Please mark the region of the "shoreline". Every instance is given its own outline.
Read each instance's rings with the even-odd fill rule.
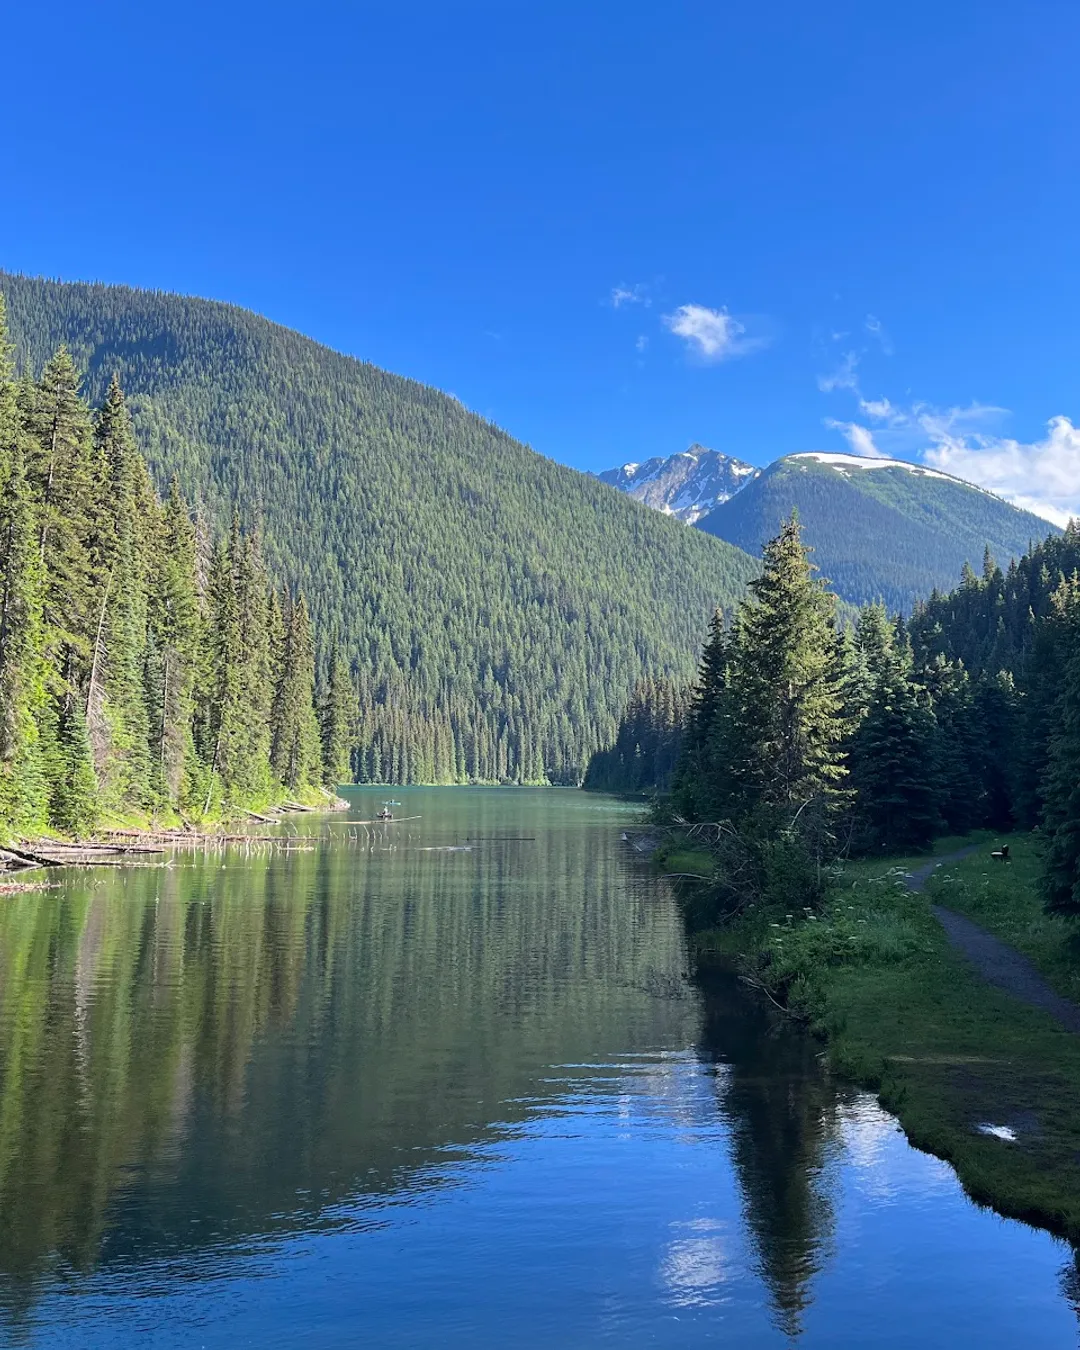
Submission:
[[[101,823],[83,840],[58,835],[20,836],[0,842],[0,878],[46,867],[144,865],[148,856],[161,855],[175,847],[206,847],[236,842],[289,840],[291,835],[258,835],[254,830],[240,831],[231,828],[246,823],[276,825],[307,814],[347,811],[351,804],[335,793],[325,792],[325,801],[305,802],[287,799],[258,811],[239,807],[220,819],[197,826],[192,822],[179,825],[133,824],[126,818]]]
[[[817,915],[751,914],[722,929],[694,929],[690,917],[694,887],[682,883],[680,902],[696,967],[736,969],[785,1016],[799,1022],[822,1043],[833,1069],[851,1082],[874,1092],[914,1146],[949,1163],[973,1202],[1080,1244],[1080,1036],[1012,991],[993,984],[950,939],[933,908],[947,905],[1026,958],[1064,1000],[1080,993],[1080,969],[1073,975],[1072,932],[1061,920],[1044,920],[1037,891],[1037,843],[1029,836],[1011,836],[1014,865],[990,871],[990,835],[969,836],[967,856],[947,857],[958,841],[941,840],[934,854],[850,864]],[[672,851],[656,860],[689,871],[692,854]],[[909,889],[909,877],[922,870],[922,888]]]

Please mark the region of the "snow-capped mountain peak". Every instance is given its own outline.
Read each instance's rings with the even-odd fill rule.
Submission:
[[[674,516],[688,524],[692,524],[740,490],[757,472],[753,466],[695,443],[688,450],[665,457],[655,457],[642,462],[631,462],[595,475],[600,479],[653,508]]]

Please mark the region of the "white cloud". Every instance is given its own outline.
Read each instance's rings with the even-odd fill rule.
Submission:
[[[859,397],[859,408],[866,415],[878,420],[891,420],[899,414],[888,399],[869,400]]]
[[[643,334],[638,336],[635,345],[636,349],[639,353],[643,353],[648,348],[648,337]]]
[[[1054,416],[1047,424],[1047,437],[1028,444],[1009,438],[959,434],[947,419],[923,418],[924,426],[935,442],[922,456],[928,464],[979,485],[1061,526],[1071,517],[1080,518],[1080,431],[1067,416]]]
[[[1015,505],[1062,526],[1072,517],[1080,518],[1080,429],[1065,415],[1051,418],[1045,438],[1028,444],[996,433],[995,427],[1007,414],[1007,409],[980,403],[942,408],[920,402],[903,409],[885,399],[865,400],[854,387],[860,412],[881,424],[873,429],[854,421],[825,418],[826,426],[841,433],[853,454],[917,461],[987,489]],[[849,387],[841,383],[830,387]]]
[[[857,374],[862,352],[850,350],[833,373],[817,377],[818,388],[827,393],[843,391],[852,395],[861,415],[875,424],[872,428],[859,422],[826,418],[824,424],[844,437],[854,455],[918,461],[984,488],[1014,504],[1062,526],[1071,518],[1080,519],[1080,428],[1064,415],[1050,419],[1045,438],[1027,444],[1000,434],[1000,424],[1009,410],[979,402],[942,408],[920,402],[901,407],[885,397],[865,398]],[[881,342],[884,351],[892,352],[880,321],[868,313],[863,326]]]
[[[854,351],[850,351],[845,354],[839,367],[829,375],[818,376],[817,382],[819,389],[823,392],[833,392],[837,390],[858,390],[858,383],[856,372],[859,362],[859,354]]]
[[[610,301],[613,307],[617,309],[626,304],[641,304],[647,307],[651,306],[651,299],[648,293],[649,287],[643,283],[631,285],[621,283],[612,289]]]
[[[853,422],[846,422],[829,418],[824,420],[827,427],[840,431],[847,441],[853,454],[864,457],[879,458],[889,458],[886,452],[878,448],[874,441],[872,432],[868,428]]]
[[[715,363],[750,353],[765,345],[765,339],[748,335],[745,325],[728,313],[726,309],[712,309],[698,304],[684,304],[662,319],[665,325],[674,335],[683,338],[694,355],[704,362]]]

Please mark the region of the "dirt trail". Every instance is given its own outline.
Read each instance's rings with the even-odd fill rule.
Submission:
[[[1080,1034],[1080,1006],[1058,994],[1049,986],[1029,959],[1016,949],[1000,941],[967,917],[936,904],[932,910],[943,926],[950,944],[963,953],[987,981],[1029,1005],[1047,1012],[1069,1031]],[[911,890],[921,892],[936,869],[966,857],[985,845],[973,845],[922,865],[908,874],[907,883]]]

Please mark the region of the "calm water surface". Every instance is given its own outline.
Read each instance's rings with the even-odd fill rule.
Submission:
[[[351,814],[301,822],[324,839],[288,852],[235,849],[136,870],[63,873],[57,890],[0,901],[0,1338],[28,1346],[620,1346],[995,1347],[1076,1346],[1075,1267],[1067,1246],[969,1204],[947,1166],[913,1151],[873,1100],[826,1077],[813,1045],[776,1022],[734,982],[716,980],[704,993],[687,982],[681,926],[664,883],[645,874],[618,841],[632,808],[568,790],[397,790],[397,815],[421,818],[376,828],[344,822],[372,816],[386,792],[355,791]]]

